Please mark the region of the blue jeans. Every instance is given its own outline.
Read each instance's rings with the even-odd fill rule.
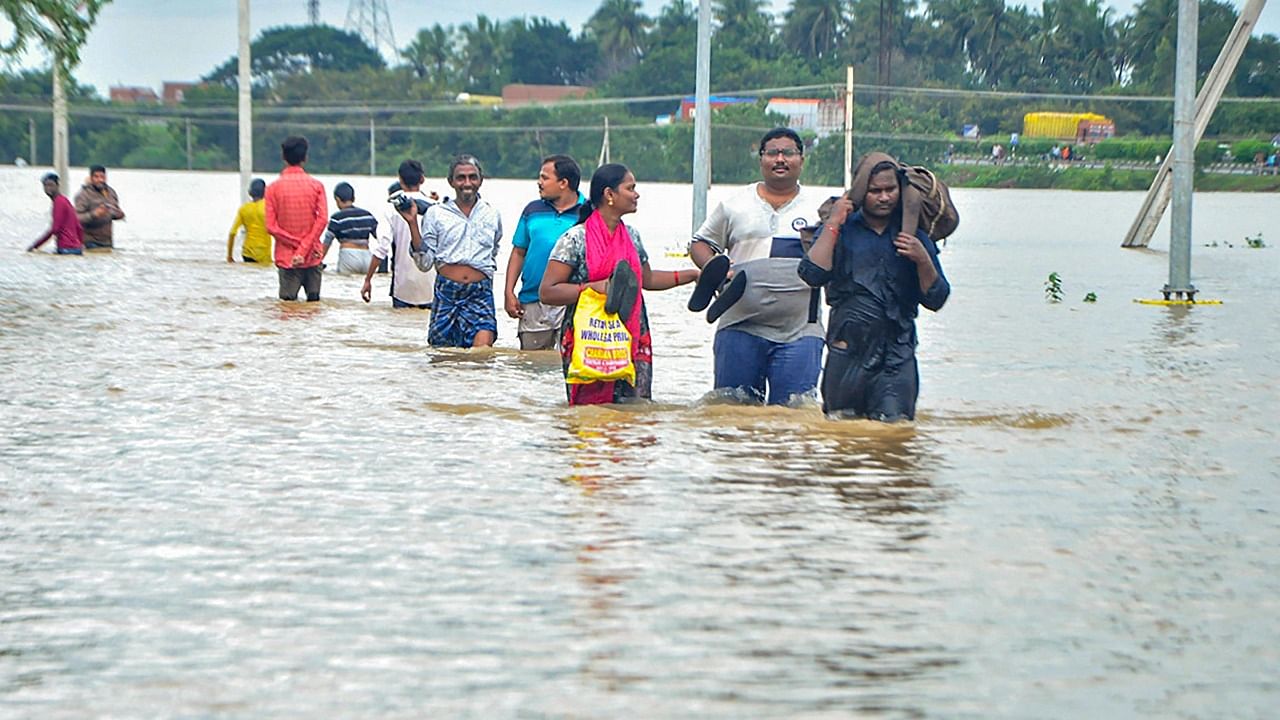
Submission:
[[[789,343],[778,343],[741,331],[730,328],[716,332],[713,349],[715,361],[715,387],[739,389],[758,401],[765,401],[767,388],[767,402],[771,405],[789,404],[795,396],[812,392],[817,385],[824,341],[821,337],[804,337]]]

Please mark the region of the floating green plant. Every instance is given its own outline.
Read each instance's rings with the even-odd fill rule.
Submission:
[[[1061,276],[1056,272],[1051,272],[1044,284],[1044,289],[1046,301],[1052,303],[1058,303],[1062,302],[1064,296],[1062,288]]]

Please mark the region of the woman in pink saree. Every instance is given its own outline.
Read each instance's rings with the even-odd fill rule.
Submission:
[[[589,201],[583,205],[577,224],[562,235],[552,251],[538,291],[543,304],[568,306],[561,332],[562,363],[566,374],[572,354],[574,334],[573,317],[580,294],[588,287],[609,297],[612,285],[614,298],[624,293],[634,297],[623,297],[619,314],[632,337],[632,358],[636,372],[634,385],[625,381],[602,381],[583,384],[566,384],[569,405],[604,404],[652,398],[652,343],[642,290],[665,290],[696,281],[700,272],[695,268],[672,271],[655,271],[650,268],[647,255],[638,232],[622,222],[622,217],[637,210],[639,197],[634,176],[623,164],[602,165],[591,177]]]

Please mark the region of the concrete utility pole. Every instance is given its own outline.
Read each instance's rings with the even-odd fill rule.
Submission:
[[[55,173],[59,176],[63,188],[71,188],[69,173],[69,143],[67,103],[64,84],[65,80],[61,68],[60,57],[55,53],[53,60],[53,82],[52,161]]]
[[[1196,290],[1190,283],[1192,205],[1194,165],[1194,109],[1198,24],[1198,0],[1179,0],[1178,11],[1175,86],[1173,188],[1171,222],[1172,229],[1169,259],[1169,283],[1161,290],[1166,299],[1194,301]]]
[[[239,132],[239,166],[240,184],[237,195],[242,198],[247,191],[253,170],[252,114],[251,83],[250,28],[250,0],[239,0],[238,102]]]
[[[1247,45],[1265,4],[1265,0],[1248,0],[1225,42],[1196,99],[1193,142],[1198,142],[1203,135]],[[1147,247],[1170,201],[1173,153],[1169,152],[1163,159],[1136,218],[1122,243],[1122,247]]]
[[[710,120],[711,112],[709,100],[710,68],[710,41],[711,11],[710,0],[699,0],[697,32],[695,88],[695,133],[694,140],[692,232],[696,232],[706,217],[707,209],[707,197],[711,176],[710,135]]]
[[[844,186],[847,191],[852,186],[852,166],[854,149],[853,138],[854,88],[854,67],[850,64],[847,68],[846,79],[844,128],[845,134],[844,179]]]

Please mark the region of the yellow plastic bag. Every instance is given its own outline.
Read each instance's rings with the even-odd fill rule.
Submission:
[[[587,287],[580,295],[573,318],[574,328],[573,347],[566,379],[568,384],[582,384],[599,381],[623,380],[635,384],[635,368],[632,359],[632,338],[623,321],[615,314],[605,313],[605,295]]]

